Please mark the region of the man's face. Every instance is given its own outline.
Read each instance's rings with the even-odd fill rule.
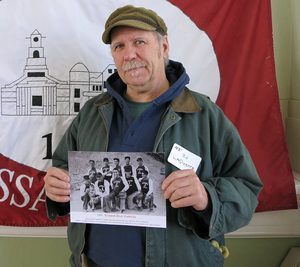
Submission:
[[[160,47],[157,37],[153,32],[141,30],[129,27],[115,27],[111,34],[111,49],[113,58],[119,74],[124,83],[127,84],[127,94],[131,96],[133,94],[136,96],[151,91],[152,94],[161,95],[162,84],[168,83],[166,79],[165,72],[164,60],[167,56],[169,51],[169,46],[167,37],[165,37],[162,45]]]
[[[115,178],[118,177],[119,177],[119,171],[118,170],[114,170],[113,173]]]
[[[118,166],[119,162],[118,160],[114,160],[115,167],[116,166]]]
[[[98,181],[102,182],[104,178],[102,175],[97,175],[96,177]]]
[[[144,173],[142,173],[142,178],[144,179],[148,179],[148,175]]]
[[[90,188],[90,192],[95,191],[95,189],[93,185],[91,184]]]
[[[143,165],[143,161],[138,161],[138,165],[141,166]]]
[[[126,157],[125,162],[128,166],[130,162],[130,160],[131,159],[127,158]]]

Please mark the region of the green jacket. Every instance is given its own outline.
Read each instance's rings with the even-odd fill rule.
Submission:
[[[236,129],[219,108],[205,96],[191,91],[186,88],[178,97],[172,100],[162,119],[153,150],[155,152],[165,152],[168,156],[174,143],[178,144],[203,158],[197,172],[197,174],[207,190],[210,196],[212,204],[212,214],[209,227],[203,223],[199,217],[190,207],[174,209],[167,200],[167,229],[147,228],[146,233],[146,256],[145,263],[146,267],[159,267],[168,266],[172,267],[205,266],[209,267],[218,266],[223,266],[224,258],[221,252],[210,242],[215,239],[220,245],[224,245],[224,234],[231,232],[248,224],[258,203],[257,197],[262,188],[262,184],[247,150],[243,144]],[[67,151],[107,151],[108,139],[114,108],[115,101],[109,94],[103,93],[96,98],[87,102],[67,131],[53,156],[54,166],[68,170]],[[71,266],[81,266],[81,255],[85,242],[85,224],[69,223],[68,230],[69,245],[72,252],[70,260]],[[57,215],[63,216],[69,212],[69,204],[59,205],[47,199],[47,207],[49,219],[55,220]],[[178,169],[167,162],[166,167],[166,176]]]

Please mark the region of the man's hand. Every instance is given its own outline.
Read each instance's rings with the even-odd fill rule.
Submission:
[[[201,182],[199,178],[193,170],[180,170],[172,173],[166,178],[162,184],[162,188],[165,192],[164,197],[170,201],[173,208],[176,208],[192,206],[199,211],[205,210],[208,205],[209,199],[205,188]]]
[[[52,167],[50,168],[49,168],[44,178],[46,195],[52,200],[56,202],[66,202],[70,201],[70,199],[69,195],[71,194],[70,185],[70,178],[67,171],[58,168]]]

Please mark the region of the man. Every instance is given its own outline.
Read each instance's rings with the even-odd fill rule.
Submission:
[[[102,169],[102,173],[104,177],[104,179],[108,181],[109,185],[112,178],[112,172],[111,167],[110,167],[108,158],[105,157],[103,160],[104,165],[103,165],[101,169]]]
[[[134,169],[130,162],[130,158],[131,157],[127,156],[125,158],[125,165],[123,167],[124,173],[129,172],[131,172],[130,176],[131,175],[133,175],[134,171]]]
[[[116,211],[121,209],[121,213],[125,212],[125,208],[126,192],[129,187],[129,186],[126,180],[121,176],[118,168],[114,168],[113,171],[113,178],[111,181],[111,185],[112,191],[109,195],[104,197],[104,202],[106,207],[107,208],[103,210],[106,212]]]
[[[100,205],[100,209],[102,206],[103,210],[105,209],[104,204],[103,198],[108,195],[109,195],[110,189],[110,185],[108,181],[103,178],[105,177],[101,174],[103,173],[98,172],[96,176],[97,180],[95,183],[95,189],[96,193],[99,197]]]
[[[143,195],[141,192],[141,186],[139,182],[136,177],[132,176],[132,170],[128,169],[127,169],[125,173],[125,177],[129,186],[129,187],[126,192],[127,196],[127,201],[128,209],[131,210],[137,208],[138,211],[142,211],[141,205],[138,206],[137,204],[143,199]]]
[[[167,201],[167,229],[105,225],[69,224],[68,236],[72,255],[70,259],[71,266],[170,266],[174,267],[191,266],[222,266],[227,253],[224,247],[224,234],[235,230],[248,224],[257,205],[257,196],[263,188],[249,154],[242,142],[237,131],[219,108],[206,97],[186,88],[189,79],[182,64],[170,60],[167,65],[169,48],[166,24],[154,11],[130,6],[125,6],[113,12],[107,20],[102,38],[103,42],[110,45],[113,58],[118,71],[107,79],[107,92],[87,102],[65,134],[53,156],[54,167],[49,169],[45,177],[48,215],[53,221],[59,215],[66,215],[69,211],[70,178],[67,172],[67,150],[127,152],[163,152],[169,154],[175,142],[203,159],[196,172],[192,170],[179,170],[170,163],[166,163],[166,177],[161,186]],[[223,247],[223,254],[214,246]]]
[[[97,171],[95,167],[95,162],[94,160],[90,160],[89,162],[90,164],[90,168],[89,173],[90,181],[91,183],[95,183],[96,179],[96,175]]]
[[[119,166],[120,161],[119,158],[115,158],[113,159],[114,161],[114,165],[115,165],[114,169],[117,169],[119,171],[119,175],[122,176],[122,169],[120,165]]]
[[[92,183],[90,183],[89,190],[89,202],[88,204],[91,208],[93,212],[96,209],[94,208],[99,208],[99,204],[101,203],[100,201],[100,197],[96,191],[95,185]]]
[[[137,160],[138,164],[138,167],[136,169],[136,176],[138,180],[143,177],[142,176],[142,175],[145,170],[149,172],[148,167],[143,164],[143,160],[142,158],[138,158]]]
[[[83,178],[84,180],[81,186],[80,187],[80,195],[81,199],[83,202],[83,210],[86,211],[88,210],[88,206],[90,202],[90,194],[89,196],[90,190],[90,184],[91,186],[89,175],[85,175]]]
[[[142,203],[143,205],[143,206],[146,210],[148,208],[150,212],[153,212],[153,202],[154,198],[153,189],[153,181],[148,176],[148,171],[146,170],[145,169],[142,173],[142,178],[140,179],[141,189],[143,196],[142,200],[138,203],[138,207],[142,208]]]

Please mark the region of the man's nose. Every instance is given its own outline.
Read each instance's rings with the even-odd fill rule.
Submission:
[[[125,50],[124,60],[125,59],[127,61],[129,61],[136,58],[136,48],[133,46],[127,46]]]

